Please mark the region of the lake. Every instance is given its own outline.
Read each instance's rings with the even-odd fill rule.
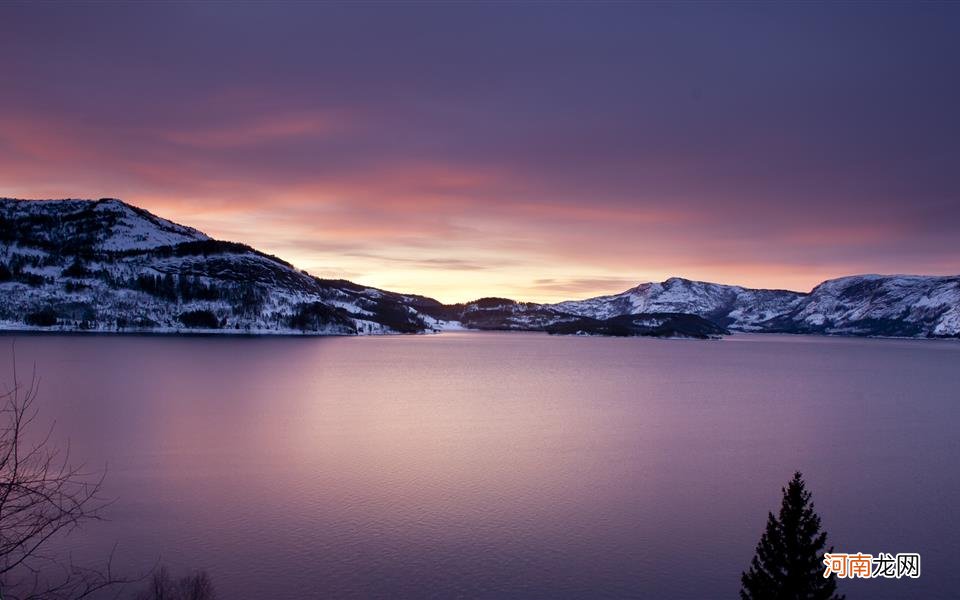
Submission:
[[[16,336],[16,353],[22,376],[34,362],[40,376],[42,421],[56,420],[56,441],[70,440],[72,457],[95,468],[107,463],[108,522],[92,523],[62,542],[80,564],[104,558],[116,544],[115,569],[135,574],[162,562],[175,571],[206,568],[223,598],[734,598],[767,518],[794,470],[803,471],[831,543],[842,552],[920,552],[923,576],[916,580],[840,581],[840,591],[853,598],[956,598],[960,536],[960,342],[740,335],[717,341],[552,337],[540,334],[455,332],[437,335],[352,338],[260,338],[77,336]],[[9,360],[4,355],[0,372],[9,381]]]

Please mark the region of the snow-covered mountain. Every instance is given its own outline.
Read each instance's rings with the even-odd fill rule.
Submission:
[[[429,331],[436,321],[410,307],[414,298],[345,282],[317,279],[279,259],[241,244],[214,240],[199,231],[166,220],[115,199],[39,201],[0,199],[0,328],[111,331],[196,331],[230,333],[265,333],[362,334]],[[439,302],[418,299],[427,306]]]
[[[627,314],[665,312],[694,314],[733,330],[764,332],[813,333],[848,335],[912,337],[960,337],[960,276],[859,275],[824,281],[809,293],[754,289],[673,278],[660,283],[645,283],[619,294],[578,301],[561,302],[547,307],[563,312],[600,319]]]
[[[689,280],[675,277],[660,283],[644,283],[619,294],[578,301],[569,301],[551,305],[556,310],[577,315],[600,319],[605,319],[620,315],[642,313],[684,313],[697,315],[723,326],[741,330],[757,330],[762,328],[760,324],[790,311],[804,298],[805,294],[782,290],[761,290]]]
[[[602,333],[617,329],[625,316],[649,319],[665,314],[698,316],[724,329],[736,331],[903,337],[960,337],[960,276],[859,275],[826,281],[807,293],[782,290],[755,289],[675,278],[658,283],[644,283],[619,294],[551,304],[520,302],[499,298],[488,298],[465,304],[445,306],[433,315],[438,318],[458,321],[468,328],[563,332],[577,327]],[[699,325],[675,330],[678,336],[708,329]],[[673,320],[675,324],[692,325],[688,322]]]
[[[960,337],[960,276],[861,275],[826,281],[808,293],[755,289],[673,278],[660,283],[644,283],[619,294],[546,305],[491,297],[449,306],[422,296],[398,294],[339,280],[318,279],[282,260],[241,244],[218,240],[114,199],[33,201],[0,199],[0,329],[254,333],[365,334],[432,331],[454,327],[586,334],[712,337],[727,330],[916,337]]]
[[[860,275],[829,280],[818,285],[793,308],[782,316],[761,324],[763,328],[773,331],[781,329],[792,332],[907,337],[960,337],[960,276],[872,275]]]

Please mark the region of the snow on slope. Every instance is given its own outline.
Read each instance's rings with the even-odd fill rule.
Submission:
[[[208,236],[194,229],[173,223],[116,199],[86,200],[20,200],[1,198],[0,203],[0,218],[11,223],[16,223],[21,228],[18,233],[19,241],[59,243],[96,236],[96,243],[92,244],[97,250],[112,251],[155,248],[191,241],[210,240]]]
[[[960,336],[960,276],[872,275],[860,275],[829,280],[817,286],[795,313],[788,316],[799,328],[806,331],[839,334],[859,334],[905,336]]]
[[[569,301],[551,305],[554,309],[582,316],[603,319],[625,314],[648,313],[686,313],[704,317],[721,325],[743,330],[758,329],[760,323],[787,312],[797,305],[805,295],[800,293],[781,290],[761,290],[689,280],[681,278],[672,278],[660,283],[644,283],[622,293],[579,301]]]
[[[153,215],[146,211],[128,205],[118,200],[110,199],[98,203],[95,209],[98,214],[111,214],[117,217],[111,229],[101,242],[99,248],[109,251],[154,248],[164,246],[170,246],[189,241],[210,240],[209,236],[194,229],[180,225]]]
[[[297,270],[283,261],[240,244],[218,241],[192,228],[182,226],[116,200],[25,201],[0,198],[0,328],[111,331],[201,331],[221,333],[362,334],[427,331],[431,329],[421,314],[405,304],[402,296],[341,281],[323,281]]]

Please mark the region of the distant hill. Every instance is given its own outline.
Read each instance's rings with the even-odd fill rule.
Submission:
[[[348,335],[431,332],[451,328],[540,331],[556,334],[714,337],[730,331],[774,332],[897,337],[960,337],[960,276],[862,275],[826,281],[808,293],[754,289],[674,278],[658,283],[644,283],[619,294],[552,304],[521,302],[503,298],[488,298],[448,306],[428,297],[384,291],[346,281],[315,278],[282,260],[239,243],[218,240],[115,199],[37,201],[0,199],[0,330],[20,330]]]

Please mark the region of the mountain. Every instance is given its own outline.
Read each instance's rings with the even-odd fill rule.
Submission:
[[[817,286],[808,294],[781,290],[762,290],[672,278],[660,283],[645,283],[620,294],[548,305],[553,310],[602,320],[622,314],[661,312],[685,313],[699,316],[735,331],[905,337],[960,337],[960,276],[858,275],[826,281]]]
[[[434,316],[440,319],[458,321],[466,327],[480,329],[533,330],[554,333],[591,333],[601,335],[658,335],[648,328],[628,326],[625,316],[649,322],[670,314],[696,316],[718,327],[718,331],[674,319],[665,334],[692,337],[719,335],[725,329],[744,332],[906,337],[960,337],[960,276],[860,275],[825,281],[808,293],[780,290],[755,289],[675,278],[657,283],[644,283],[619,294],[551,304],[524,303],[498,298],[488,298],[465,304],[444,306]]]
[[[194,229],[178,225],[115,199],[42,201],[0,199],[0,329],[58,329],[62,330],[257,333],[363,334],[430,331],[437,321],[420,313],[409,305],[415,300],[429,306],[437,301],[392,293],[343,281],[317,279],[284,261],[241,244],[215,240]]]
[[[454,328],[548,332],[554,334],[713,337],[732,331],[911,337],[960,337],[960,276],[860,275],[825,281],[808,293],[757,289],[672,278],[660,283],[644,283],[619,294],[548,304],[489,298],[449,306],[423,296],[390,292],[339,280],[318,279],[278,258],[238,243],[216,240],[199,231],[169,221],[116,199],[35,201],[0,199],[0,329],[309,334],[345,334],[418,333]]]
[[[786,331],[794,333],[821,333],[837,335],[857,335],[907,337],[960,337],[960,276],[872,275],[860,275],[829,280],[818,285],[796,305],[782,315],[760,324],[764,331]]]
[[[804,298],[806,294],[782,290],[761,290],[689,280],[675,277],[660,283],[643,283],[623,293],[578,301],[569,301],[551,305],[554,309],[571,314],[599,319],[605,319],[624,314],[649,313],[686,313],[700,316],[722,326],[742,331],[763,330],[762,323],[789,312]]]

